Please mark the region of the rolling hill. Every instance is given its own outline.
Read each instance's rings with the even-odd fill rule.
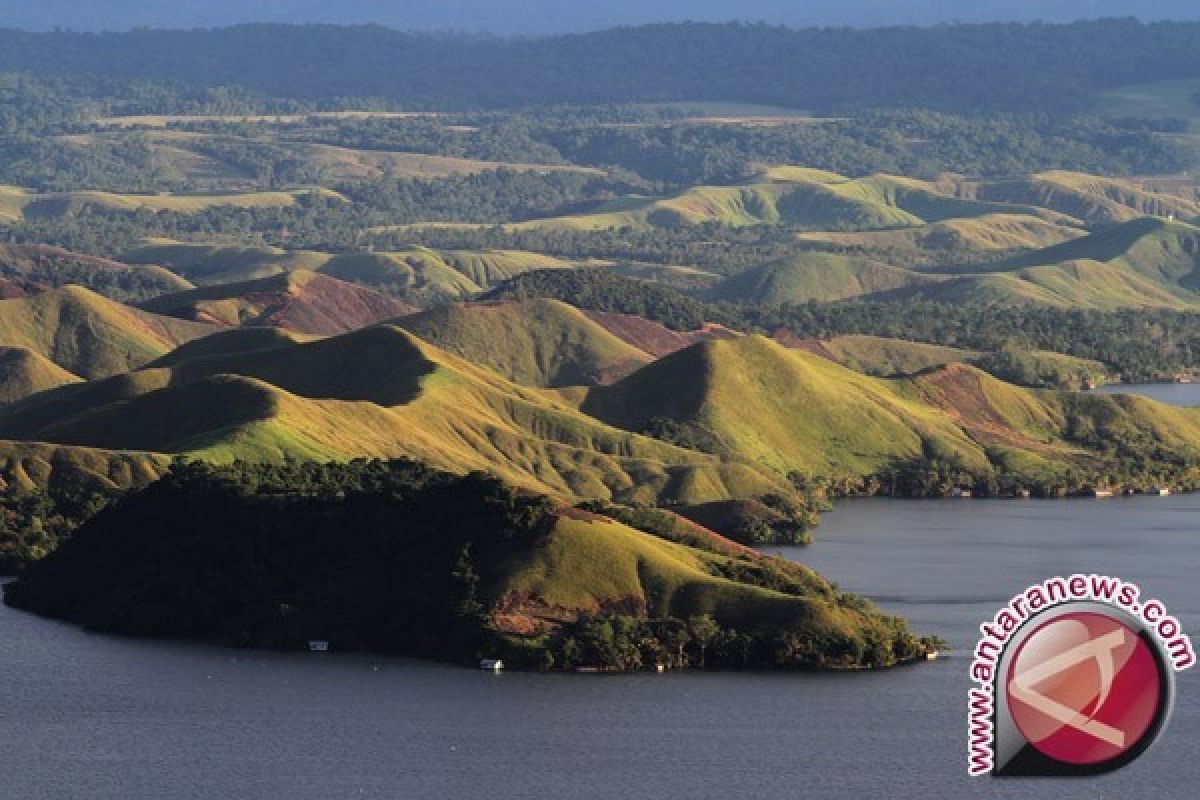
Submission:
[[[193,194],[141,194],[86,190],[44,193],[13,186],[0,186],[0,222],[12,223],[27,220],[61,219],[78,213],[85,208],[96,208],[107,211],[133,212],[141,210],[186,213],[198,213],[214,207],[255,208],[282,208],[295,206],[303,199],[317,195],[328,199],[346,201],[343,196],[331,190],[315,188],[237,193]]]
[[[556,387],[592,385],[612,382],[650,361],[651,356],[614,335],[579,310],[557,300],[539,299],[526,301],[442,306],[399,320],[395,323],[428,342],[478,365],[486,366],[513,381],[527,386]]]
[[[245,331],[236,331],[190,345],[201,350],[192,358],[91,383],[51,390],[0,415],[0,437],[95,447],[186,454],[214,460],[277,460],[287,455],[321,460],[381,456],[409,456],[452,471],[490,470],[511,483],[562,497],[693,503],[788,490],[766,471],[608,427],[570,407],[553,394],[519,386],[486,369],[449,354],[394,326],[381,326],[314,342],[246,342]],[[233,352],[239,342],[248,349]]]
[[[700,294],[703,299],[714,302],[729,302],[748,305],[776,306],[786,303],[800,303],[812,300],[826,302],[912,289],[946,280],[943,276],[932,276],[893,266],[868,258],[810,251],[799,253],[785,260],[750,267],[734,274]]]
[[[14,488],[23,492],[39,490],[111,490],[143,486],[162,476],[169,464],[169,458],[158,454],[107,450],[33,442],[0,440],[0,488]]]
[[[67,371],[40,355],[25,348],[13,347],[0,347],[0,404],[10,403],[41,391],[70,383],[79,382],[80,378]]]
[[[0,301],[0,346],[23,348],[42,357],[69,372],[84,378],[98,378],[125,372],[162,355],[182,343],[208,334],[217,329],[213,326],[156,315],[119,304],[82,287],[68,286],[29,297]]]
[[[1141,216],[1175,217],[1182,220],[1200,219],[1200,204],[1195,197],[1150,190],[1134,181],[1066,171],[1051,171],[1013,180],[984,182],[966,187],[966,192],[981,200],[1003,203],[1030,204],[1060,212],[1090,224],[1106,224],[1126,222]]]
[[[970,362],[979,356],[978,352],[945,346],[865,335],[845,335],[822,339],[797,339],[781,330],[774,338],[786,346],[805,350],[862,373],[879,376],[911,375],[932,368],[954,363]]]
[[[465,299],[496,283],[527,271],[576,267],[578,263],[536,253],[504,250],[434,250],[420,246],[393,252],[350,252],[335,254],[305,250],[286,250],[275,247],[175,242],[167,240],[151,240],[121,255],[128,263],[161,265],[199,286],[247,281],[296,270],[307,270],[419,301],[446,297]]]
[[[730,186],[694,186],[672,196],[658,198],[632,196],[619,198],[586,212],[526,221],[505,226],[515,230],[559,229],[596,230],[623,228],[650,230],[713,223],[730,226],[782,225],[808,231],[868,231],[918,227],[937,222],[996,214],[1021,215],[1053,224],[1079,224],[1074,218],[1024,201],[1001,201],[964,196],[960,180],[951,176],[935,182],[885,174],[854,178],[806,168],[782,166],[763,168],[759,176],[747,183]]]
[[[79,254],[61,248],[39,245],[0,244],[0,277],[50,287],[60,287],[69,284],[77,284],[110,298],[123,302],[136,302],[167,293],[183,291],[192,287],[190,283],[167,270],[149,265],[131,265],[112,260]]]
[[[296,270],[264,278],[231,284],[221,284],[156,298],[140,306],[147,311],[194,321],[230,326],[272,326],[307,334],[333,335],[364,327],[384,319],[413,313],[416,308],[400,300],[370,289],[306,270]]]
[[[1135,307],[1190,309],[1200,306],[1200,272],[1200,228],[1155,217],[1140,217],[1127,222],[1105,227],[1083,237],[995,263],[942,270],[953,279],[906,292],[931,299],[950,301],[990,299],[1002,302],[1031,303],[1073,308],[1112,309]]]
[[[273,135],[250,137],[192,131],[155,129],[138,132],[138,159],[154,158],[160,184],[189,186],[207,191],[252,191],[262,184],[261,178],[234,155],[222,157],[222,153],[270,152],[286,148],[290,169],[298,174],[319,176],[322,185],[337,185],[360,180],[378,180],[386,176],[409,178],[435,178],[500,170],[547,173],[564,171],[603,176],[602,170],[575,166],[494,161],[421,153],[336,146],[314,142],[296,141]],[[215,122],[236,122],[243,119],[179,115],[172,117],[153,116],[99,120],[100,124],[122,128],[203,125]],[[99,145],[110,147],[128,139],[128,134],[120,131],[56,136],[51,142],[68,151],[87,151]],[[308,121],[305,114],[279,117],[261,116],[256,121],[294,125]]]
[[[933,265],[952,260],[956,262],[969,262],[988,259],[1007,252],[1040,249],[1065,242],[1086,234],[1081,228],[1024,214],[991,213],[968,218],[952,219],[916,227],[879,231],[836,232],[832,231],[797,233],[798,240],[807,244],[816,243],[826,247],[858,251],[866,255],[894,263],[899,261],[916,265]]]
[[[898,381],[869,377],[807,352],[791,350],[758,335],[704,342],[661,359],[613,385],[591,389],[581,406],[586,413],[629,430],[663,429],[663,422],[714,452],[742,458],[784,473],[799,471],[820,475],[877,473],[898,462],[937,453],[972,470],[992,470],[1034,481],[1071,465],[1102,464],[1106,456],[1069,432],[1070,417],[1087,417],[1098,429],[1191,459],[1200,451],[1200,411],[1176,408],[1134,398],[1121,398],[1019,389],[970,366],[953,364]]]

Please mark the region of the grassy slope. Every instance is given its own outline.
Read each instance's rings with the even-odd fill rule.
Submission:
[[[345,200],[343,196],[330,190],[317,188],[280,191],[210,194],[127,194],[89,190],[49,193],[39,193],[15,187],[0,187],[0,220],[13,221],[43,219],[59,219],[77,213],[85,207],[97,207],[105,210],[130,212],[140,210],[197,213],[213,207],[262,208],[287,207],[295,206],[300,198],[314,194],[319,194],[329,198]]]
[[[928,276],[867,258],[809,251],[798,253],[786,260],[750,267],[727,278],[703,293],[704,299],[754,305],[775,306],[785,303],[798,303],[812,300],[826,302],[903,289],[911,289],[944,280],[941,276]]]
[[[958,197],[958,184],[923,181],[882,174],[854,179],[796,167],[767,167],[756,181],[734,186],[696,186],[666,198],[626,197],[605,204],[589,212],[527,221],[508,226],[517,229],[560,228],[591,230],[627,227],[644,230],[714,222],[735,227],[784,223],[806,230],[878,230],[915,227],[939,221],[1001,213],[1025,215],[1053,222],[1063,222],[1063,216],[1024,202],[1004,203]]]
[[[0,485],[7,486],[11,484],[24,491],[52,488],[99,490],[108,489],[124,489],[147,484],[161,475],[168,466],[168,458],[159,454],[102,450],[33,442],[0,440]]]
[[[576,411],[552,394],[525,388],[425,343],[398,328],[384,326],[310,343],[272,346],[190,360],[92,384],[51,391],[0,416],[0,435],[104,447],[119,447],[192,454],[224,462],[235,458],[278,459],[288,455],[321,459],[407,455],[453,471],[489,469],[510,482],[562,497],[693,502],[751,496],[779,489],[777,480],[760,470],[683,449],[606,426]]]
[[[957,260],[982,257],[1010,251],[1038,249],[1055,245],[1084,235],[1084,231],[1074,226],[1023,214],[993,213],[969,218],[951,219],[914,228],[880,231],[836,232],[806,232],[798,234],[799,240],[840,247],[859,248],[867,252],[898,253],[914,257],[938,258],[948,253]]]
[[[25,348],[46,358],[67,371],[86,378],[102,377],[127,371],[162,355],[182,343],[212,332],[214,327],[139,311],[106,299],[84,288],[70,286],[30,297],[0,301],[0,345]]]
[[[1109,224],[1129,221],[1143,215],[1165,216],[1172,214],[1181,219],[1194,219],[1200,216],[1200,205],[1194,198],[1146,189],[1134,181],[1063,171],[1049,171],[1014,180],[985,182],[973,188],[979,198],[1001,202],[1030,204],[1066,214],[1090,224]]]
[[[682,618],[708,613],[725,625],[747,630],[763,624],[800,624],[822,636],[836,632],[850,635],[874,624],[874,616],[835,603],[836,591],[823,579],[802,567],[815,591],[803,597],[791,596],[712,575],[711,566],[732,560],[728,557],[657,539],[613,521],[561,518],[547,540],[528,551],[516,555],[501,567],[503,577],[491,591],[496,596],[518,598],[522,606],[540,606],[543,612],[561,609],[589,611],[610,610],[639,611],[653,615],[668,614]]]
[[[144,310],[185,319],[231,326],[274,326],[308,334],[335,334],[367,326],[383,319],[412,313],[415,308],[399,300],[370,289],[306,270],[297,270],[263,278],[229,284],[221,284],[156,298],[141,305]]]
[[[223,148],[256,150],[271,142],[286,148],[304,174],[319,176],[323,186],[359,180],[376,180],[384,176],[437,178],[453,175],[466,175],[502,169],[529,172],[550,172],[565,171],[601,175],[603,171],[584,167],[491,161],[416,153],[342,147],[323,144],[281,140],[273,136],[255,138],[177,130],[139,132],[140,149],[149,150],[163,179],[208,189],[250,188],[259,183],[258,176],[233,159],[226,160],[216,155]],[[54,137],[54,142],[64,148],[85,150],[101,142],[128,140],[129,133],[108,132]]]
[[[11,403],[35,393],[67,384],[79,382],[81,379],[38,354],[25,348],[0,347],[0,403]]]
[[[485,366],[518,383],[530,386],[559,387],[611,382],[652,360],[649,355],[616,337],[577,309],[556,300],[537,299],[526,301],[464,305],[446,305],[396,321],[399,325],[430,343],[479,365]]]
[[[272,247],[173,242],[168,240],[152,240],[122,256],[124,260],[140,264],[161,264],[198,285],[211,285],[244,281],[296,270],[311,270],[346,281],[380,289],[423,297],[437,295],[464,298],[512,276],[531,270],[575,267],[576,263],[536,253],[500,250],[468,251],[437,251],[422,247],[393,252],[329,254],[315,251],[287,250]]]
[[[1020,389],[960,363],[911,378],[894,380],[867,377],[811,353],[787,349],[760,336],[702,343],[654,363],[613,386],[593,389],[582,407],[599,418],[637,431],[655,417],[667,417],[710,436],[717,449],[781,471],[870,473],[895,460],[916,456],[927,450],[956,454],[964,464],[985,467],[998,456],[1031,473],[1097,458],[1063,438],[1068,408],[1097,420],[1121,418],[1122,425],[1176,453],[1193,456],[1200,451],[1200,411],[1149,403],[1112,405],[1091,396]]]
[[[1200,286],[1200,272],[1197,268],[1200,249],[1200,227],[1144,216],[1134,220],[1100,229],[1096,233],[1000,262],[962,270],[954,279],[918,291],[924,296],[948,301],[985,298],[1060,306],[1108,309],[1135,306],[1189,309],[1200,303],[1196,291]]]
[[[866,335],[844,335],[821,340],[805,340],[789,344],[825,357],[855,371],[878,376],[909,375],[934,367],[943,366],[952,363],[967,362],[978,356],[978,352],[938,345]]]

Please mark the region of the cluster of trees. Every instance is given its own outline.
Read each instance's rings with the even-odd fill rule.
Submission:
[[[18,572],[26,565],[44,557],[52,552],[84,522],[98,512],[114,499],[117,493],[58,488],[45,491],[28,491],[20,488],[17,482],[9,480],[0,493],[0,575]]]
[[[242,645],[296,647],[313,638],[332,640],[343,649],[364,649],[458,659],[475,655],[489,637],[479,572],[547,533],[552,521],[552,505],[544,498],[522,495],[485,475],[450,476],[408,461],[378,462],[358,461],[341,465],[290,462],[280,465],[238,464],[228,467],[178,463],[160,482],[128,495],[93,517],[50,556],[30,565],[4,596],[10,604],[106,630],[124,634],[200,638]]]
[[[544,138],[572,163],[602,166],[616,165],[672,187],[740,181],[752,176],[755,164],[799,164],[857,176],[879,171],[925,177],[948,171],[979,176],[1002,176],[1034,172],[1052,168],[1111,174],[1176,172],[1195,163],[1196,152],[1177,140],[1156,135],[1165,130],[1182,130],[1183,121],[1107,120],[1094,117],[1029,114],[950,115],[929,110],[859,112],[847,118],[765,126],[743,126],[680,124],[597,126],[548,131]]]
[[[357,27],[258,25],[209,30],[89,34],[62,32],[39,34],[8,30],[0,34],[0,70],[174,82],[199,90],[240,83],[254,92],[324,102],[336,97],[380,98],[412,108],[441,109],[516,107],[544,104],[722,99],[827,111],[871,107],[917,106],[947,110],[1086,110],[1096,89],[1200,74],[1200,24],[1175,22],[1148,24],[1125,18],[1060,25],[997,24],[919,28],[794,30],[760,24],[661,24],[531,40],[444,34],[403,33],[374,26]],[[313,57],[324,52],[341,55],[335,59]]]
[[[685,331],[697,329],[708,322],[722,321],[728,317],[722,311],[668,287],[622,277],[602,269],[580,269],[576,270],[536,270],[513,277],[498,286],[486,295],[487,299],[523,299],[546,298],[557,299],[588,310],[637,315],[657,322],[675,330]],[[668,438],[670,431],[658,431]],[[694,442],[702,449],[709,449],[699,442]]]
[[[746,331],[768,333],[785,330],[801,338],[826,338],[847,334],[866,334],[985,351],[981,366],[1004,379],[1031,386],[1073,386],[1095,375],[1083,375],[1076,367],[1037,356],[1033,351],[1051,351],[1098,362],[1126,382],[1160,380],[1194,367],[1200,357],[1200,313],[1157,309],[1133,309],[1113,311],[1079,310],[983,303],[942,303],[929,301],[859,302],[788,304],[773,308],[739,307],[704,303],[670,287],[625,278],[604,270],[537,271],[517,276],[494,289],[490,296],[500,298],[552,297],[587,309],[637,314],[678,330],[692,330],[709,321]],[[669,439],[673,432],[663,429],[662,434]],[[704,442],[692,442],[704,450]]]
[[[617,614],[588,614],[564,626],[553,639],[553,648],[547,651],[556,666],[567,669],[583,667],[617,670],[632,670],[660,665],[667,668],[769,669],[859,666],[884,667],[911,661],[945,644],[933,638],[920,639],[900,630],[857,637],[834,634],[826,636],[803,636],[784,630],[763,629],[742,631],[720,625],[709,615],[680,618],[641,619]]]
[[[862,333],[988,351],[1052,351],[1101,362],[1128,383],[1162,379],[1194,366],[1200,356],[1200,313],[1167,310],[1135,309],[1112,311],[1077,310],[978,303],[955,304],[920,301],[888,303],[864,302],[789,305],[774,309],[744,309],[739,312],[727,309],[725,313],[739,313],[749,328],[763,330],[786,329],[802,337],[820,338],[849,333]],[[997,365],[1007,369],[1004,356],[997,356]]]

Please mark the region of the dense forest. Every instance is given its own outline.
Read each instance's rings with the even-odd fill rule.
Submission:
[[[179,82],[199,89],[239,83],[262,93],[328,102],[340,98],[373,98],[410,107],[436,110],[577,103],[726,99],[824,111],[878,107],[920,107],[947,110],[1086,110],[1097,88],[1200,75],[1200,24],[1171,22],[1145,25],[1134,20],[1104,20],[1067,25],[999,24],[921,28],[795,30],[758,24],[665,24],[529,40],[460,35],[403,33],[373,26],[359,27],[251,25],[215,30],[91,34],[3,32],[0,36],[0,70]],[[337,60],[312,56],[336,52]]]

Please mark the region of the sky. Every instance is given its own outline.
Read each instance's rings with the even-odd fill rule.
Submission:
[[[134,27],[210,27],[249,22],[280,22],[377,23],[400,29],[488,32],[505,35],[531,35],[592,30],[619,25],[681,20],[724,21],[732,20],[763,21],[793,26],[842,25],[865,27],[900,24],[925,25],[957,21],[1027,20],[1063,21],[1110,16],[1136,16],[1145,20],[1172,19],[1200,19],[1200,0],[0,0],[0,26],[39,30],[59,27],[77,30],[122,30]]]

